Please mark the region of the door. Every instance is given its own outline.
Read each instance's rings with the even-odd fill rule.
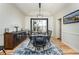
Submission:
[[[59,38],[57,39],[61,40],[62,36],[61,38],[62,34],[62,19],[60,19],[62,18],[58,19],[59,23]]]

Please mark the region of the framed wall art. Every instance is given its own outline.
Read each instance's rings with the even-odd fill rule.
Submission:
[[[79,10],[77,10],[73,12],[64,16],[63,19],[63,23],[66,24],[75,23],[79,22]]]

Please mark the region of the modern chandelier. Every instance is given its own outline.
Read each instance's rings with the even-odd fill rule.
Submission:
[[[41,3],[37,4],[39,5],[39,10],[37,16],[38,17],[42,17],[43,15],[41,13]]]

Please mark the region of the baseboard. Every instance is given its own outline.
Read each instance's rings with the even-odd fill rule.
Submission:
[[[54,37],[55,39],[59,39],[59,37],[55,36]]]
[[[63,41],[61,42],[65,44],[74,50],[75,51],[79,53],[79,50],[76,49],[67,42],[65,40],[61,40]]]

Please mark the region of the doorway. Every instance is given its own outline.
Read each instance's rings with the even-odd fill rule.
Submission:
[[[59,23],[59,38],[58,38],[61,42],[62,36],[62,19],[60,19],[62,18],[58,19]]]

